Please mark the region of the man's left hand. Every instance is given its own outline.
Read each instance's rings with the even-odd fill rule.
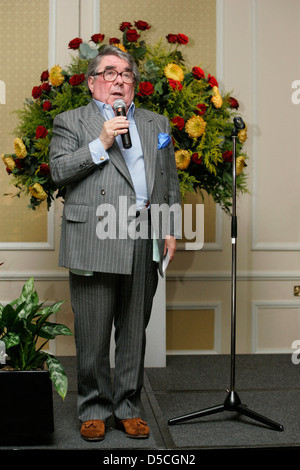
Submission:
[[[164,255],[165,256],[168,249],[169,255],[169,260],[170,262],[174,259],[176,250],[176,240],[174,236],[168,235],[167,235],[165,240]]]

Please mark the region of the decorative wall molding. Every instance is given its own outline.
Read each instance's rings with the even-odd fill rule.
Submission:
[[[292,300],[267,300],[263,301],[253,301],[252,304],[252,353],[257,354],[257,353],[261,354],[265,353],[269,354],[273,354],[292,353],[293,351],[292,347],[288,348],[280,348],[280,347],[272,349],[268,348],[260,348],[258,344],[258,326],[259,310],[266,309],[274,309],[278,310],[285,309],[295,309],[298,313],[298,331],[295,331],[295,340],[300,338],[300,301]]]
[[[51,207],[47,214],[47,242],[0,242],[0,250],[6,251],[10,250],[17,251],[24,250],[22,251],[49,250],[54,250],[55,236],[55,228],[54,211],[54,207]]]
[[[258,126],[259,120],[258,121],[259,98],[258,85],[262,82],[261,75],[261,71],[258,65],[259,43],[258,42],[258,28],[260,19],[259,8],[263,8],[263,2],[259,2],[258,0],[251,0],[251,20],[252,28],[251,33],[252,51],[252,55],[251,59],[252,63],[252,121],[253,125],[252,144],[252,200],[252,250],[259,251],[300,251],[300,241],[284,242],[259,241],[259,236],[257,228],[257,217],[259,204],[262,202],[257,195],[258,189],[256,183],[258,179],[257,176],[259,174],[258,163],[260,156],[258,140],[259,132]]]
[[[295,281],[299,282],[300,276],[300,271],[237,271],[236,277],[238,282],[239,281]],[[170,271],[167,275],[167,281],[178,281],[182,282],[199,281],[231,281],[231,271],[215,272],[190,272],[186,274],[181,271]]]
[[[68,270],[62,268],[61,270],[57,269],[58,270],[18,271],[0,271],[0,281],[24,281],[33,276],[36,281],[68,281],[69,275]],[[188,282],[209,281],[213,282],[218,281],[222,281],[227,282],[231,280],[231,271],[215,272],[191,272],[187,274],[181,271],[167,271],[166,281],[171,282],[175,281],[182,282]],[[283,282],[294,281],[299,282],[300,278],[300,271],[290,272],[276,271],[238,271],[236,277],[238,281],[285,281]]]
[[[214,310],[214,348],[211,350],[167,350],[166,353],[168,355],[193,355],[216,354],[221,354],[221,335],[222,331],[221,324],[221,302],[182,302],[178,303],[174,302],[175,303],[166,303],[166,310]]]

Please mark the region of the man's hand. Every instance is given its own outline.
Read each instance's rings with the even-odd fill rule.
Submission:
[[[114,118],[104,122],[101,133],[99,137],[105,150],[109,149],[113,144],[115,137],[120,134],[124,134],[128,132],[129,122],[125,116],[118,116]]]
[[[176,239],[173,237],[175,236],[167,235],[165,240],[164,255],[165,256],[168,249],[169,255],[169,260],[170,262],[174,259],[176,250]]]

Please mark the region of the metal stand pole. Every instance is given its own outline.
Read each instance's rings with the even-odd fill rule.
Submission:
[[[251,410],[246,406],[242,404],[240,399],[235,389],[235,369],[236,347],[236,259],[237,237],[236,195],[236,139],[239,130],[244,128],[245,124],[241,118],[234,118],[234,127],[232,132],[233,148],[233,168],[232,199],[232,215],[231,228],[232,250],[231,294],[231,363],[230,386],[230,390],[227,390],[227,396],[223,404],[218,405],[181,416],[168,420],[168,425],[174,425],[180,422],[185,421],[212,414],[218,413],[224,411],[234,411],[251,418],[273,428],[274,430],[283,431],[283,426]]]

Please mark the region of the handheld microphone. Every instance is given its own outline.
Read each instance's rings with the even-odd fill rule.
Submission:
[[[116,112],[117,116],[126,116],[126,106],[125,102],[121,99],[117,99],[114,103],[113,106],[113,108]],[[130,136],[129,129],[128,132],[125,134],[121,134],[122,142],[125,149],[127,149],[131,148],[132,145]]]

